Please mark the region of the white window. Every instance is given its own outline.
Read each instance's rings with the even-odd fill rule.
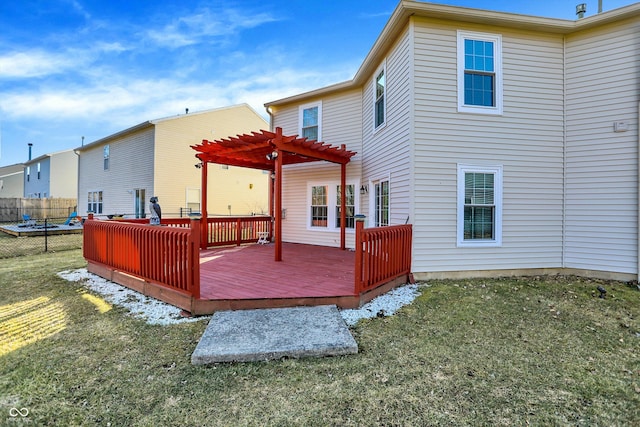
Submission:
[[[39,161],[37,164],[37,178],[38,180],[41,179],[41,164]]]
[[[109,145],[105,145],[103,149],[104,169],[104,170],[108,170],[109,169],[110,149]]]
[[[308,229],[313,230],[321,230],[336,231],[340,229],[341,214],[340,205],[340,184],[335,182],[308,183]],[[357,182],[347,183],[345,190],[346,218],[345,228],[350,229],[355,229],[355,208],[358,204],[358,196],[356,192]]]
[[[389,203],[390,199],[390,184],[389,179],[380,180],[373,183],[373,224],[374,227],[389,226],[390,211],[390,207]]]
[[[91,212],[95,214],[101,214],[103,211],[103,198],[102,191],[89,191],[88,194],[88,203],[87,212]]]
[[[355,185],[351,184],[345,185],[345,228],[355,229]],[[339,184],[336,189],[336,205],[335,210],[336,212],[335,227],[340,229],[341,223],[341,187]]]
[[[503,111],[502,96],[502,48],[500,35],[458,31],[457,36],[458,100],[458,112],[501,115]]]
[[[146,216],[145,210],[146,198],[146,190],[138,188],[133,190],[134,192],[134,208],[135,218],[145,218]]]
[[[374,85],[374,130],[384,126],[386,122],[386,65],[383,66],[376,74]]]
[[[30,166],[27,166],[27,182],[31,181],[30,180]]]
[[[501,246],[502,242],[502,166],[482,166],[464,165],[458,164],[457,243],[459,247],[474,247]]]
[[[321,141],[322,139],[321,125],[322,121],[322,105],[320,101],[319,103],[307,104],[299,107],[299,133],[300,137],[305,137],[311,140]]]

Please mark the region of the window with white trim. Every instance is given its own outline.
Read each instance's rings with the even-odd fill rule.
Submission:
[[[351,184],[345,185],[345,228],[349,228],[351,229],[355,228],[355,185]],[[336,214],[335,227],[340,229],[341,225],[341,187],[339,184],[336,188],[336,204],[335,208]]]
[[[308,138],[310,140],[314,140],[321,141],[322,139],[321,127],[322,117],[322,105],[320,101],[319,103],[307,104],[299,107],[299,136]]]
[[[377,73],[375,78],[374,87],[374,129],[378,129],[380,127],[385,125],[386,119],[386,63]]]
[[[389,226],[389,192],[390,188],[388,179],[382,180],[373,183],[374,195],[374,227]]]
[[[41,178],[41,164],[39,161],[37,164],[37,179],[40,180]]]
[[[328,182],[312,182],[308,183],[308,217],[307,219],[308,229],[313,230],[338,231],[340,228],[340,200],[340,182],[330,181]],[[345,188],[346,220],[345,229],[355,229],[355,214],[357,213],[355,209],[359,202],[358,194],[355,192],[358,187],[357,182],[348,182]]]
[[[310,226],[313,227],[322,227],[326,228],[328,225],[328,186],[324,185],[320,186],[311,186],[311,204],[310,219],[311,217]]]
[[[104,170],[108,170],[109,168],[110,151],[110,147],[109,145],[105,145],[103,148],[104,169]]]
[[[457,244],[462,247],[500,246],[502,242],[502,166],[490,166],[458,165],[458,201]]]
[[[28,167],[26,168],[27,172],[26,176],[27,178],[27,182],[31,181],[30,180],[30,168],[31,170],[30,166],[26,166]]]
[[[502,102],[502,47],[500,35],[492,34],[469,32],[459,30],[457,34],[458,98],[458,112],[464,112],[486,114],[502,114],[503,109]]]
[[[101,214],[103,211],[103,191],[89,191],[88,194],[88,201],[87,212],[91,212],[95,214]]]

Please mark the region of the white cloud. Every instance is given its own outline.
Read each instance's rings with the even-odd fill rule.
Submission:
[[[211,42],[210,38],[221,38],[235,34],[244,29],[252,28],[278,20],[266,13],[241,12],[234,9],[213,10],[206,8],[195,13],[177,18],[158,30],[153,29],[148,31],[146,36],[158,45],[172,48],[176,48],[195,44],[205,40]]]
[[[81,57],[65,54],[54,54],[39,50],[24,52],[14,52],[6,55],[0,56],[0,78],[26,78],[41,77],[47,75],[61,73],[78,65],[83,61]]]

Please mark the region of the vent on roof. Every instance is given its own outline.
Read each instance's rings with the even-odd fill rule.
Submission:
[[[578,19],[582,19],[584,16],[586,12],[586,4],[584,3],[580,4],[579,3],[576,7],[576,14],[578,18]]]

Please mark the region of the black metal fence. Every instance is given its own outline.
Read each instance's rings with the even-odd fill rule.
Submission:
[[[82,221],[70,220],[68,216],[63,218],[49,218],[41,220],[31,219],[8,223],[0,223],[0,258],[8,258],[50,252],[78,249],[82,248]]]

